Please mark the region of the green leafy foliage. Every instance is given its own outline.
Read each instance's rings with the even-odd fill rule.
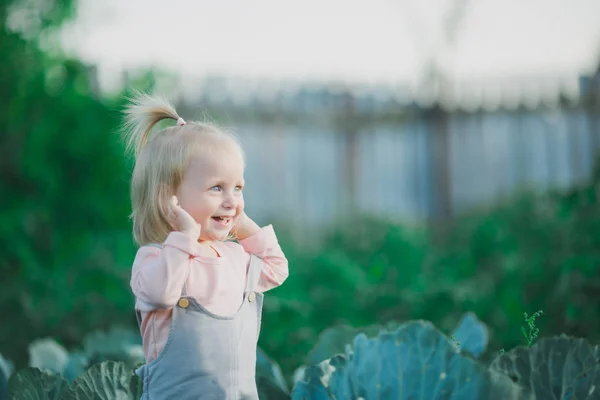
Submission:
[[[55,340],[51,338],[38,339],[31,343],[28,348],[29,358],[29,367],[53,372],[61,375],[71,383],[79,376],[83,374],[88,367],[108,360],[123,362],[127,367],[132,368],[144,363],[144,357],[141,337],[138,331],[116,326],[107,331],[94,331],[84,336],[82,346],[70,352]]]
[[[544,309],[544,316],[535,320],[536,327],[546,336],[566,333],[595,341],[600,338],[600,273],[597,267],[600,232],[600,203],[597,196],[598,171],[589,182],[564,192],[540,194],[524,194],[504,204],[459,218],[446,228],[445,234],[433,236],[427,229],[413,228],[366,218],[359,219],[341,227],[327,238],[319,250],[300,252],[282,238],[284,249],[289,255],[291,273],[284,290],[277,289],[265,299],[264,333],[261,337],[261,347],[278,359],[288,376],[306,355],[322,330],[340,325],[359,327],[417,319],[429,320],[446,332],[450,332],[460,317],[469,310],[478,315],[490,330],[489,341],[490,354],[481,354],[487,360],[500,349],[521,345],[524,339],[521,329],[524,311]]]
[[[488,366],[483,362],[472,357],[472,353],[484,351],[486,326],[474,315],[468,312],[461,319],[453,335],[461,338],[460,346],[428,321],[411,321],[401,324],[391,323],[384,327],[372,327],[356,330],[349,344],[344,345],[350,331],[345,327],[323,333],[320,338],[329,338],[315,345],[314,354],[322,354],[343,345],[344,350],[304,369],[301,378],[296,382],[290,395],[278,364],[259,349],[257,353],[257,382],[260,398],[265,400],[312,399],[388,398],[407,399],[417,398],[438,399],[446,398],[475,400],[479,399],[526,400],[545,398],[576,399],[593,399],[597,397],[596,389],[600,383],[600,349],[584,339],[578,339],[564,335],[541,339],[532,346],[521,346],[499,356]],[[143,391],[142,382],[134,372],[135,368],[123,361],[104,360],[98,363],[87,365],[85,371],[70,383],[61,374],[43,368],[27,367],[10,376],[9,387],[11,399],[139,399]],[[97,341],[92,345],[82,346],[108,352],[97,357],[103,360],[114,354],[113,348],[126,349],[132,345],[125,330],[113,329],[112,339],[121,342],[108,346],[99,346],[111,334],[93,333],[86,336]],[[40,340],[29,346],[37,352],[32,358],[40,365],[57,366],[57,360],[64,360],[64,351],[48,340]],[[332,337],[340,338],[341,342],[324,350],[323,345],[333,345]],[[373,333],[376,328],[378,333],[368,337],[364,332]]]
[[[531,347],[532,343],[537,337],[539,333],[539,329],[535,326],[535,319],[543,314],[541,310],[534,313],[530,318],[527,313],[524,313],[524,318],[528,328],[523,327],[525,326],[520,327],[524,337],[527,342],[528,347]]]
[[[490,370],[498,372],[508,376],[515,382],[519,384],[535,399],[595,399],[600,397],[600,347],[591,345],[586,339],[569,337],[565,335],[549,338],[543,338],[531,347],[519,347],[505,353],[494,360],[490,366]]]
[[[428,321],[411,321],[401,324],[391,323],[386,326],[352,330],[347,327],[329,329],[321,334],[322,340],[312,350],[318,360],[323,354],[332,353],[330,357],[304,368],[290,395],[278,364],[261,350],[257,351],[256,379],[260,398],[266,400],[372,398],[396,398],[401,399],[424,398],[532,400],[541,398],[592,399],[597,397],[596,389],[600,383],[600,350],[584,339],[578,339],[564,335],[541,339],[532,346],[521,346],[499,356],[488,367],[483,361],[473,358],[473,354],[485,351],[487,328],[473,313],[466,313],[452,335],[461,338],[460,346]],[[83,346],[98,352],[108,352],[95,357],[105,361],[86,365],[82,373],[69,383],[62,375],[44,368],[29,367],[20,370],[9,378],[10,398],[23,399],[139,399],[143,391],[142,382],[134,372],[135,368],[126,362],[109,360],[115,348],[126,349],[132,345],[128,332],[118,328],[107,334],[98,331],[86,336],[94,343]],[[32,358],[39,365],[64,367],[64,350],[48,340],[40,340],[30,346]],[[109,346],[101,346],[108,336],[116,342]],[[354,335],[348,344],[349,335]]]
[[[309,399],[382,398],[411,399],[416,398],[439,399],[445,398],[474,400],[481,399],[531,400],[536,399],[598,399],[597,389],[600,382],[600,352],[598,346],[593,346],[587,340],[563,335],[542,339],[531,347],[525,346],[516,348],[499,356],[488,367],[456,348],[454,342],[429,323],[422,321],[410,321],[391,331],[382,330],[375,338],[368,338],[363,332],[356,335],[351,346],[347,346],[346,351],[321,362],[306,369],[292,391],[292,399]],[[461,323],[460,327],[467,338],[473,338],[473,343],[465,343],[465,348],[472,348],[480,342],[481,326],[472,324],[472,333],[468,332],[467,325]]]
[[[43,371],[55,374],[63,375],[69,364],[69,353],[64,347],[51,338],[37,339],[29,345],[29,365],[32,371],[37,370]]]
[[[115,134],[118,103],[98,100],[90,87],[88,67],[76,60],[64,58],[53,40],[53,34],[64,20],[74,14],[74,1],[52,1],[42,2],[25,0],[0,1],[0,49],[6,56],[0,67],[0,95],[3,99],[0,114],[0,182],[2,194],[0,199],[0,252],[2,256],[0,263],[0,313],[8,323],[0,327],[1,351],[20,365],[24,364],[26,350],[30,342],[38,337],[53,336],[68,344],[79,343],[86,332],[118,323],[131,324],[131,295],[127,292],[130,263],[135,251],[130,234],[127,169],[129,163],[123,156],[122,146]],[[27,25],[18,25],[17,21],[27,21]],[[39,41],[44,38],[44,51]]]
[[[29,367],[19,370],[16,374],[12,374],[12,363],[0,356],[0,388],[5,388],[0,393],[0,400],[8,399],[9,389],[5,386],[10,377],[10,395],[26,396],[21,398],[41,398],[80,399],[139,399],[143,390],[142,382],[133,371],[145,362],[139,331],[126,329],[118,326],[105,331],[95,331],[86,335],[82,344],[70,352],[52,338],[37,339],[29,345]],[[256,380],[261,399],[289,399],[289,390],[278,364],[259,348],[257,352]]]
[[[127,366],[133,367],[145,362],[141,337],[139,330],[129,329],[121,327],[114,327],[106,331],[95,331],[85,336],[83,342],[84,353],[87,357],[91,365],[107,360],[123,361]]]

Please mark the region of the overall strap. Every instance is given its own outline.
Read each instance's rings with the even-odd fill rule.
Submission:
[[[187,294],[187,276],[186,279],[183,284],[181,296],[186,296]],[[161,244],[157,243],[150,243],[146,246],[154,247],[162,249],[165,247]]]
[[[257,287],[261,272],[262,264],[262,259],[255,255],[250,254],[250,259],[248,272],[247,277],[247,281],[245,291],[248,292],[255,291]]]

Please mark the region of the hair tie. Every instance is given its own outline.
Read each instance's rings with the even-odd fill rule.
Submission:
[[[178,126],[182,126],[186,124],[185,120],[183,118],[179,117],[176,122],[177,127]]]

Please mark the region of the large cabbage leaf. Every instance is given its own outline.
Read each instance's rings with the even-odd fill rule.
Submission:
[[[354,339],[358,334],[362,333],[369,337],[376,337],[381,330],[386,330],[389,328],[381,325],[373,325],[365,327],[356,328],[346,325],[340,325],[333,327],[327,328],[320,333],[316,343],[305,359],[305,364],[309,366],[315,365],[336,355],[345,353],[348,346],[352,345]],[[397,325],[392,325],[392,329],[396,329]]]
[[[391,321],[385,325],[374,325],[356,328],[345,325],[341,325],[325,329],[319,336],[317,342],[313,348],[308,354],[305,360],[305,365],[310,366],[315,365],[338,354],[344,354],[350,345],[351,348],[354,339],[358,334],[362,333],[371,338],[375,337],[382,331],[394,331],[401,325],[395,321]],[[489,334],[487,326],[478,319],[474,313],[468,312],[463,315],[452,335],[458,348],[462,351],[478,357],[486,350],[489,340]]]
[[[598,346],[593,346],[585,339],[569,337],[565,335],[541,339],[530,348],[518,347],[496,358],[490,365],[490,371],[503,373],[519,384],[536,400],[556,399],[565,400],[571,399],[584,400],[600,399],[600,351]]]
[[[140,380],[124,362],[107,361],[91,367],[71,385],[60,375],[48,370],[30,367],[13,374],[9,381],[9,392],[12,400],[87,400],[91,399],[98,400],[139,400],[142,393]]]
[[[135,386],[131,384],[134,377],[133,370],[128,367],[124,362],[105,361],[99,364],[95,364],[87,370],[85,374],[77,378],[69,389],[63,395],[62,400],[85,400],[89,399],[106,400],[127,400],[139,399],[138,393]]]
[[[460,351],[471,354],[475,357],[481,356],[487,348],[489,340],[489,332],[487,326],[479,320],[475,314],[470,312],[464,314],[452,335],[452,336],[456,341]]]
[[[10,398],[14,400],[58,400],[65,389],[67,388],[68,384],[60,375],[48,370],[43,371],[38,368],[30,367],[20,370],[19,372],[12,375],[9,381],[9,390]]]
[[[257,348],[256,377],[257,386],[260,399],[276,400],[281,399],[289,399],[289,391],[279,365],[271,359],[268,356],[262,349]]]
[[[342,364],[346,362],[345,357],[337,355],[328,360],[322,362],[304,369],[303,378],[295,383],[292,392],[292,400],[322,400],[335,398],[336,393],[334,390],[330,390],[329,385],[332,375],[341,373],[346,370],[341,365],[337,370],[333,366],[336,359],[341,359]],[[337,398],[352,398],[351,396]]]
[[[470,357],[459,352],[455,344],[430,323],[423,321],[412,321],[401,326],[394,332],[383,331],[375,338],[369,338],[361,333],[355,337],[352,350],[306,369],[303,380],[297,382],[292,392],[292,399],[334,399],[355,398],[376,399],[444,399],[463,400],[486,399],[528,399],[522,392],[519,386],[514,383],[505,375],[492,371]]]

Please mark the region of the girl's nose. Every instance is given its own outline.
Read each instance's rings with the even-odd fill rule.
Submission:
[[[236,200],[234,196],[232,195],[226,195],[223,202],[223,207],[230,209],[236,207]]]

